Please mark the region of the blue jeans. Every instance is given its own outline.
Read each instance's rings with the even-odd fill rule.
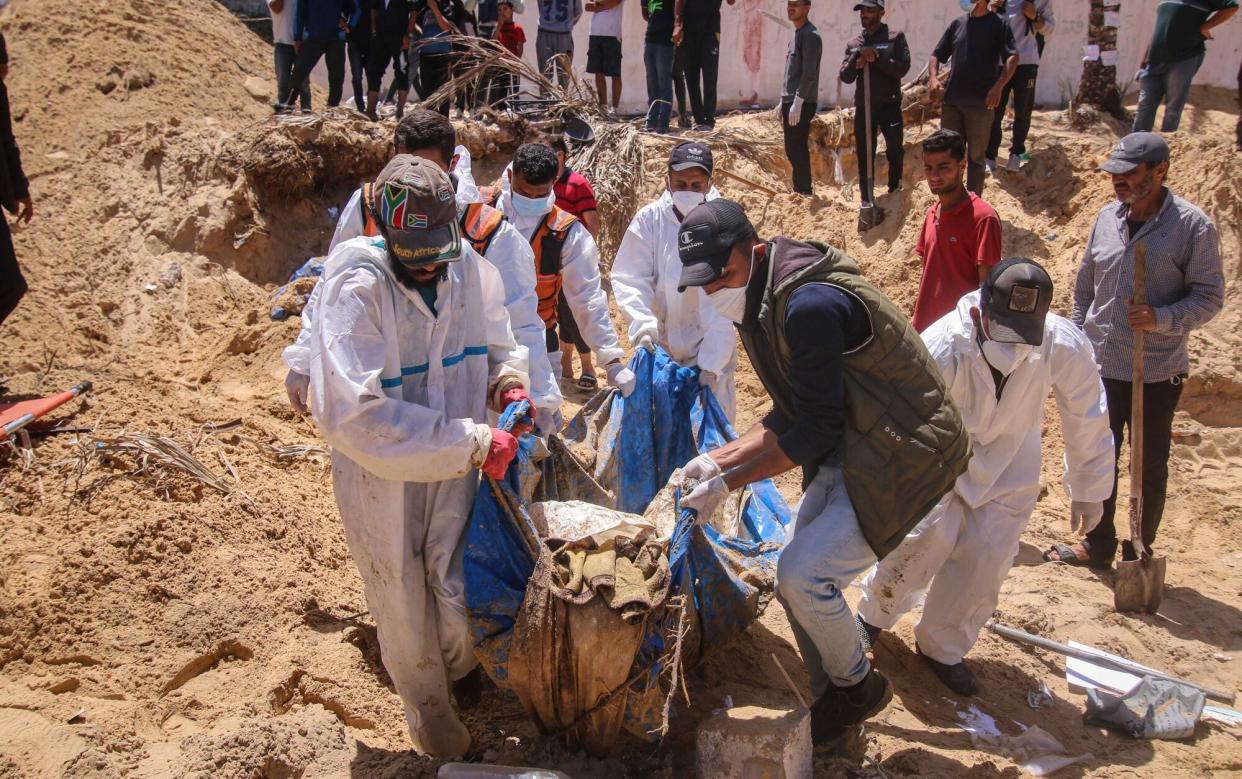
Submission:
[[[291,44],[275,43],[274,48],[274,58],[277,87],[277,102],[283,101],[288,93],[290,80],[296,59],[296,55]],[[300,105],[303,110],[311,110],[311,94],[309,81],[305,81],[299,91]]]
[[[826,464],[821,466],[799,505],[793,531],[779,557],[777,572],[777,596],[786,610],[793,632],[809,674],[812,693],[818,698],[831,686],[842,687],[852,686],[862,681],[870,669],[855,627],[854,617],[843,595],[843,590],[876,562],[877,558],[863,536],[845,486],[841,467]]]
[[[1139,74],[1140,94],[1132,132],[1148,132],[1153,129],[1157,107],[1163,99],[1165,103],[1165,111],[1161,126],[1161,132],[1172,132],[1178,129],[1184,105],[1187,99],[1192,80],[1204,60],[1204,54],[1175,63],[1150,65],[1142,69]]]
[[[676,48],[671,44],[658,44],[647,42],[644,47],[644,63],[646,71],[647,89],[649,104],[646,121],[646,128],[664,132],[669,128],[673,96],[673,66]]]

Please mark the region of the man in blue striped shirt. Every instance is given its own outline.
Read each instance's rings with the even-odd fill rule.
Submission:
[[[1124,136],[1098,170],[1110,174],[1118,202],[1106,206],[1097,217],[1086,247],[1075,285],[1072,321],[1083,328],[1094,348],[1105,388],[1116,452],[1119,458],[1124,428],[1128,427],[1131,403],[1133,331],[1145,331],[1143,351],[1144,371],[1142,543],[1153,546],[1165,503],[1173,417],[1189,368],[1187,345],[1189,332],[1209,322],[1222,308],[1225,287],[1217,228],[1201,209],[1174,194],[1164,185],[1170,164],[1168,146],[1158,134],[1141,132]],[[1114,522],[1116,487],[1104,505],[1104,517],[1076,549],[1058,545],[1044,556],[1048,560],[1106,568],[1112,565],[1118,541]],[[1134,254],[1139,243],[1146,246],[1146,304],[1134,304]],[[1123,560],[1137,559],[1128,539],[1122,543]]]

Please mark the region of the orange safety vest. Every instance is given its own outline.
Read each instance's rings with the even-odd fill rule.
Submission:
[[[480,255],[484,255],[504,219],[503,212],[482,203],[473,203],[468,205],[460,221],[461,232],[475,251]],[[379,236],[379,231],[373,215],[371,183],[363,183],[360,205],[364,222],[363,235],[370,237]]]
[[[562,256],[563,248],[573,224],[579,221],[576,217],[554,205],[550,212],[531,236],[530,244],[533,251],[536,276],[536,291],[538,299],[538,311],[547,328],[555,327],[559,320],[558,300],[562,287]],[[499,202],[501,191],[498,187],[481,187],[480,192],[485,203],[494,206]]]

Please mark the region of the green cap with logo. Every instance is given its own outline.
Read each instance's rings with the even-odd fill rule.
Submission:
[[[371,188],[368,206],[387,242],[390,251],[404,266],[413,267],[459,260],[463,256],[454,190],[448,175],[436,164],[414,155],[402,154],[393,158],[378,176]]]

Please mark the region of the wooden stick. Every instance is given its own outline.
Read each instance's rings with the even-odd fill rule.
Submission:
[[[771,657],[790,689],[803,709],[810,710],[805,701],[775,654],[771,653]]]
[[[1141,560],[1151,557],[1142,539],[1143,484],[1144,432],[1144,330],[1135,329],[1133,335],[1130,435],[1130,472],[1129,525],[1131,540],[1135,553]],[[1139,243],[1135,248],[1133,271],[1133,302],[1137,305],[1146,305],[1146,252],[1145,243]]]
[[[742,176],[734,173],[722,167],[717,166],[713,171],[752,187],[763,193],[773,197],[778,196],[777,192],[767,187]]]

